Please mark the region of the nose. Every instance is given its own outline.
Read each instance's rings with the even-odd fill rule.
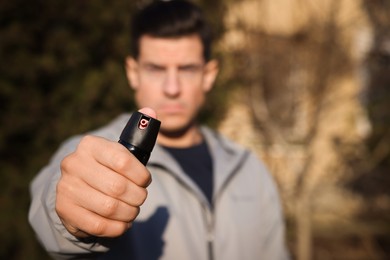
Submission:
[[[180,93],[181,89],[180,85],[179,74],[177,69],[170,69],[167,71],[167,75],[164,84],[163,89],[165,94],[170,97],[177,97]]]

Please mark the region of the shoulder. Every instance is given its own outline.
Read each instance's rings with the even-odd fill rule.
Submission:
[[[245,147],[232,140],[224,135],[214,130],[204,126],[202,126],[201,130],[205,137],[206,141],[212,152],[222,153],[225,154],[225,158],[231,158],[229,159],[237,158],[241,158],[240,162],[246,165],[259,169],[263,171],[267,171],[265,166],[261,160],[259,155]]]
[[[241,158],[242,166],[251,169],[256,169],[256,171],[260,172],[268,176],[268,170],[266,166],[262,160],[261,160],[259,155],[245,147],[216,131],[207,127],[202,126],[202,131],[211,150],[222,152],[226,154],[227,158]]]
[[[201,129],[202,133],[211,149],[216,148],[222,149],[229,153],[238,153],[249,152],[247,149],[232,140],[213,129],[210,128],[206,126],[202,126]]]

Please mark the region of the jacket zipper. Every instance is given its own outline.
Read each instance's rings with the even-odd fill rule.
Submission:
[[[214,238],[215,240],[214,233],[214,217],[213,206],[206,203],[200,202],[202,206],[204,214],[204,216],[206,224],[206,229],[207,235],[206,233],[207,238],[206,239],[208,254],[208,260],[214,260]],[[179,178],[178,181],[184,187],[190,191],[188,192],[194,193],[196,197],[197,195],[190,186],[185,183],[184,181]]]
[[[209,260],[213,260],[214,258],[214,248],[213,250],[214,244],[214,219],[213,210],[208,207],[209,206],[204,205],[203,207],[205,215],[205,219],[207,227],[207,240],[208,258]]]
[[[213,237],[208,237],[208,258],[209,260],[213,260],[214,258],[213,243]]]

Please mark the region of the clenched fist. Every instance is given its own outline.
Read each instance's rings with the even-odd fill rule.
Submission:
[[[82,139],[75,152],[64,158],[61,164],[61,177],[57,185],[56,208],[57,213],[67,230],[72,234],[78,237],[96,236],[101,237],[115,237],[124,233],[129,227],[138,214],[141,206],[147,197],[147,187],[151,181],[151,175],[144,165],[137,160],[125,147],[118,143],[94,136],[87,136]]]

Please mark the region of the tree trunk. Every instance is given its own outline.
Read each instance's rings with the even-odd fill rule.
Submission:
[[[297,230],[296,228],[297,240],[297,260],[312,260],[312,238],[311,215],[310,196],[307,192],[303,191],[297,200],[296,215],[296,224]]]

